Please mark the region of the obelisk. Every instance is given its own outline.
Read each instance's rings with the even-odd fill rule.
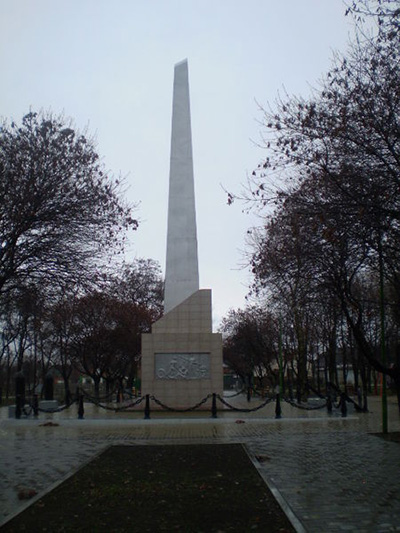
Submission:
[[[168,312],[189,297],[199,289],[199,281],[197,241],[195,199],[192,146],[188,73],[188,61],[184,60],[175,65],[174,74],[172,124],[169,187],[168,216],[166,266],[164,302],[164,313]]]
[[[223,394],[222,334],[212,332],[212,289],[199,289],[199,282],[193,164],[188,75],[188,65],[186,60],[175,65],[174,76],[168,215],[166,269],[164,303],[164,315],[152,325],[151,333],[142,334],[141,381],[141,392],[147,399],[154,398],[155,408],[161,404],[177,409],[197,407],[210,409],[212,393]]]

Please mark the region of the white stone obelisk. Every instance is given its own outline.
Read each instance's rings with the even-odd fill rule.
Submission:
[[[169,189],[166,267],[164,302],[164,313],[168,312],[186,299],[199,289],[198,259],[194,183],[190,110],[188,71],[188,61],[184,60],[176,64],[174,72],[173,101]]]
[[[175,65],[173,99],[167,242],[166,269],[164,302],[165,314],[152,325],[151,333],[142,334],[141,383],[141,396],[151,395],[168,406],[178,408],[186,408],[200,405],[204,409],[210,409],[212,393],[223,394],[222,334],[212,332],[212,289],[199,289],[199,282],[196,225],[192,147],[188,77],[188,65],[186,60]]]

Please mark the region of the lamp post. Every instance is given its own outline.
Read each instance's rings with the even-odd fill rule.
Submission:
[[[380,318],[381,340],[381,358],[382,366],[386,368],[386,352],[385,329],[385,318],[384,295],[384,272],[382,248],[382,237],[380,233],[378,244],[379,269],[380,301]],[[386,380],[386,376],[382,372],[382,432],[387,435],[388,431],[388,420],[387,401]]]
[[[280,318],[279,323],[279,337],[278,341],[279,359],[279,385],[281,397],[283,394],[283,367],[282,346],[282,322]]]

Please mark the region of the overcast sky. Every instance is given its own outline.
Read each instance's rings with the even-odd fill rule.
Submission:
[[[260,113],[256,102],[266,106],[285,87],[289,93],[306,96],[324,72],[328,71],[334,50],[345,50],[352,27],[341,0],[0,0],[0,117],[18,121],[30,110],[48,109],[72,117],[78,129],[88,128],[96,137],[99,153],[112,174],[126,176],[128,201],[140,203],[136,215],[141,220],[140,228],[131,238],[126,258],[141,257],[157,259],[165,269],[167,200],[174,64],[187,57],[189,64],[189,74],[199,250],[200,287],[213,289],[214,324],[231,308],[243,307],[250,278],[247,270],[241,269],[246,229],[258,222],[252,215],[243,214],[240,203],[228,208],[223,187],[236,193],[263,156],[263,151],[256,144],[260,137]]]

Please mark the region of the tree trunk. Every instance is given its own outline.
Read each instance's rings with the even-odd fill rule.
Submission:
[[[69,384],[69,380],[67,376],[63,374],[62,374],[64,385],[64,394],[65,404],[67,405],[71,402],[72,398],[72,397]]]
[[[364,412],[368,412],[368,382],[366,368],[365,362],[359,357],[358,359],[361,364],[360,367],[360,372],[362,384],[363,398],[363,403],[362,407]]]
[[[299,403],[302,400],[307,398],[307,351],[306,347],[304,343],[300,341],[299,346],[299,353],[297,362],[298,366],[297,383],[297,399]]]

